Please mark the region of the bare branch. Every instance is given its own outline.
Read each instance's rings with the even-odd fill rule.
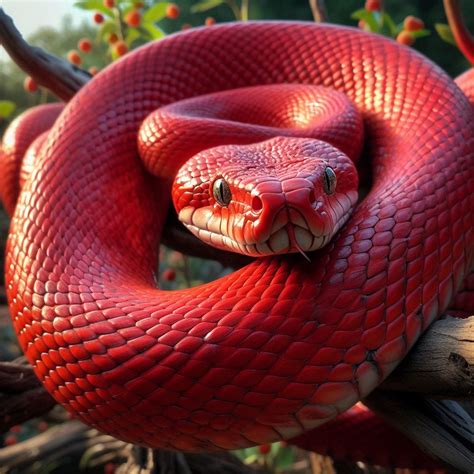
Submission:
[[[39,48],[30,46],[23,38],[21,34],[15,26],[11,19],[0,6],[0,43],[5,49],[12,59],[23,71],[29,75],[40,85],[48,89],[55,95],[64,101],[69,101],[83,85],[87,83],[91,77],[88,73],[64,60],[50,54]]]
[[[324,0],[309,0],[309,2],[312,12],[314,20],[314,21],[319,23],[322,22],[328,22],[328,18],[327,11]]]

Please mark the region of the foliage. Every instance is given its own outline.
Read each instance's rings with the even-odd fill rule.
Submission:
[[[16,108],[16,104],[13,102],[9,100],[0,100],[0,119],[4,119],[9,117],[14,112]]]

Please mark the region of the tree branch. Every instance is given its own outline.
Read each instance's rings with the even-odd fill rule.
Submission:
[[[422,336],[413,349],[400,365],[380,387],[384,390],[410,392],[414,392],[434,398],[455,399],[471,399],[474,395],[474,315],[469,318],[461,319],[450,317],[438,321]]]
[[[5,49],[11,58],[23,71],[29,75],[40,85],[48,89],[55,95],[64,101],[69,101],[83,85],[89,81],[91,77],[90,74],[62,59],[50,54],[39,48],[30,46],[23,38],[21,34],[15,26],[11,19],[0,6],[0,43]]]
[[[13,426],[46,413],[53,408],[56,402],[43,387],[35,375],[32,368],[24,357],[12,362],[0,362],[0,433],[6,431]]]
[[[309,0],[309,3],[312,11],[313,17],[315,22],[328,22],[328,16],[327,11],[324,0]]]
[[[62,463],[66,457],[73,457],[77,460],[86,457],[83,452],[88,450],[88,464],[94,464],[94,459],[99,458],[103,462],[117,460],[117,458],[126,459],[124,451],[128,444],[107,435],[103,434],[94,429],[88,427],[78,421],[68,421],[52,428],[43,433],[17,444],[0,449],[0,465],[9,471],[22,472],[29,468],[36,462],[40,461],[44,467],[52,463]]]
[[[474,420],[470,415],[459,403],[448,400],[430,400],[411,395],[387,393],[378,390],[363,400],[365,405],[398,429],[416,443],[419,447],[432,456],[463,472],[471,472],[474,465],[474,453],[472,449],[472,441],[474,437]]]

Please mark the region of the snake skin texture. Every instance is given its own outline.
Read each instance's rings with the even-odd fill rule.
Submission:
[[[330,420],[365,396],[389,374],[432,321],[444,311],[472,268],[474,245],[474,141],[472,131],[473,111],[465,96],[441,70],[419,54],[392,41],[349,28],[297,23],[272,22],[224,25],[180,33],[131,53],[95,77],[68,105],[41,148],[39,160],[20,195],[12,221],[7,250],[6,276],[9,304],[20,343],[35,371],[54,398],[81,420],[119,438],[146,446],[193,451],[231,449],[293,437]],[[298,255],[263,258],[224,278],[192,289],[167,292],[156,289],[154,272],[159,239],[170,200],[170,188],[146,173],[137,153],[137,131],[148,114],[159,107],[185,98],[242,87],[286,82],[321,85],[342,91],[355,103],[364,120],[367,153],[373,161],[373,188],[330,245],[311,254],[311,264]]]
[[[59,115],[63,108],[63,104],[45,104],[28,110],[11,123],[3,137],[0,152],[1,173],[0,174],[0,198],[8,214],[12,214],[19,196],[20,186],[20,164],[23,160],[29,146],[36,137],[50,129]]]

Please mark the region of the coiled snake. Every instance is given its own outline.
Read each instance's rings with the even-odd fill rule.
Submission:
[[[238,448],[293,437],[337,416],[375,388],[401,360],[420,335],[448,306],[474,263],[474,184],[472,110],[465,96],[441,70],[416,52],[386,39],[345,27],[284,22],[224,25],[177,34],[133,52],[97,76],[66,107],[47,138],[16,205],[9,236],[6,266],[9,302],[19,340],[36,373],[55,399],[85,422],[122,439],[148,446],[191,451]],[[219,226],[229,233],[228,242],[254,255],[272,231],[243,231],[243,218],[272,208],[272,216],[285,209],[276,225],[287,233],[276,242],[279,250],[309,252],[310,263],[298,253],[263,257],[224,278],[192,289],[168,292],[156,289],[154,276],[159,238],[170,199],[171,179],[184,161],[196,154],[212,165],[183,168],[192,185],[175,184],[173,190],[196,195],[184,205],[207,206],[204,214],[187,223],[191,227],[202,224],[204,230],[190,229],[221,246],[227,242],[211,236]],[[316,124],[313,133],[301,100],[287,108],[280,125],[264,111],[270,102],[279,108],[280,100],[237,89],[282,83],[316,85],[316,103],[330,89],[344,93],[357,118],[345,128],[333,122],[326,136]],[[318,140],[353,133],[345,146],[332,144],[357,155],[362,133],[357,114],[363,119],[365,139],[364,152],[373,162],[373,186],[331,242],[320,250],[304,231],[321,235],[321,210],[337,213],[349,209],[356,196],[336,197],[345,179],[338,176],[335,189],[330,169],[338,175],[338,159],[351,166],[341,151]],[[252,164],[237,165],[235,159],[253,154],[272,158],[271,191],[252,186],[266,180]],[[184,114],[185,127],[179,127],[173,107],[163,109],[173,118],[169,130],[149,114],[160,107],[174,103]],[[220,123],[230,127],[214,143],[207,132]],[[203,101],[179,104],[182,99],[235,90]],[[256,124],[255,138],[247,138],[248,124],[229,124],[229,119]],[[278,86],[286,100],[300,86]],[[200,129],[181,145],[179,140],[195,123]],[[290,169],[298,179],[293,187],[284,183]],[[235,211],[240,213],[229,226],[219,223]],[[265,193],[278,194],[278,188],[284,195],[276,205]],[[304,171],[287,165],[296,155]],[[304,212],[318,213],[319,228]],[[237,105],[253,94],[243,113]],[[153,175],[145,170],[139,153],[143,156]],[[230,113],[233,93],[238,110]],[[304,197],[288,194],[305,188]],[[353,174],[348,189],[357,186]],[[327,154],[337,157],[331,165]],[[287,137],[294,128],[297,138]],[[226,169],[213,169],[216,162]]]

